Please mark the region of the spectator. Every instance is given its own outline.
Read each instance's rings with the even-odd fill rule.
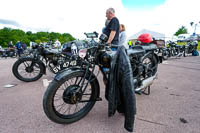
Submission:
[[[8,48],[13,48],[14,46],[12,41],[11,40],[8,44]]]
[[[22,46],[23,50],[26,50],[27,48],[27,47],[26,43],[23,43]]]
[[[54,48],[61,48],[61,44],[59,40],[58,39],[55,41]]]
[[[126,49],[128,49],[127,40],[126,42],[127,36],[125,30],[125,26],[122,24],[120,24],[120,30],[119,39],[119,43],[117,44],[122,45],[124,45]]]
[[[20,41],[17,41],[16,48],[17,48],[17,52],[19,56],[20,57],[23,52],[22,45]]]

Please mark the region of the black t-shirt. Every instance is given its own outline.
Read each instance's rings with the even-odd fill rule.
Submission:
[[[114,44],[118,44],[119,38],[120,27],[119,20],[115,17],[113,18],[112,18],[108,25],[106,27],[104,31],[104,35],[105,34],[109,37],[111,31],[116,31],[116,33],[111,43]]]

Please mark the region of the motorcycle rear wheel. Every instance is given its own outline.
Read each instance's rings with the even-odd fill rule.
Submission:
[[[165,50],[165,52],[164,50],[162,54],[164,55],[162,55],[163,59],[164,60],[168,60],[169,56],[170,56],[170,52],[167,50]]]
[[[43,67],[40,63],[36,62],[33,63],[33,60],[34,59],[29,58],[25,58],[23,59],[18,59],[14,64],[12,68],[12,71],[15,77],[20,80],[26,82],[30,82],[35,81],[41,78],[43,74],[43,70],[42,67]],[[31,67],[31,63],[32,63],[34,64]]]
[[[152,57],[152,54],[147,55],[144,59],[143,57],[142,63],[145,63],[143,64],[148,65],[148,68],[147,73],[150,73],[147,75],[151,76],[155,75],[157,71],[158,65],[158,61],[155,56],[154,54]]]

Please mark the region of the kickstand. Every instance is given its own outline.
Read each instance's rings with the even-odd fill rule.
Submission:
[[[146,95],[150,95],[150,86],[147,87],[141,92]]]

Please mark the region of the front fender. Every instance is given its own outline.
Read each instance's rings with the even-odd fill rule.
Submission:
[[[66,76],[67,76],[75,72],[80,72],[85,73],[85,69],[81,69],[80,67],[71,67],[73,68],[68,68],[64,70],[63,70],[57,74],[54,78],[55,81],[59,82],[60,80],[64,80]],[[95,84],[97,88],[98,98],[100,95],[100,86],[96,76],[90,71],[88,71],[88,75],[87,75],[88,77],[91,73],[92,75],[91,80],[92,78],[91,84]]]
[[[59,81],[65,78],[65,76],[66,76],[74,72],[82,71],[78,68],[74,69],[76,68],[71,69],[73,68],[68,68],[66,69],[65,69],[59,72],[54,78],[54,80]]]

